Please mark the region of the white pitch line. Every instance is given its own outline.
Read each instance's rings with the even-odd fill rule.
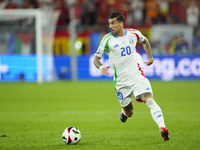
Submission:
[[[57,115],[57,114],[60,115],[64,115],[68,114],[72,115],[83,114],[99,114],[97,115],[103,114],[101,115],[110,114],[118,114],[120,113],[120,109],[119,111],[62,111],[58,112],[54,111],[48,111],[40,112],[42,111],[26,112],[19,112],[21,111],[15,112],[0,112],[0,115],[10,115],[8,114],[17,115],[38,115],[42,114]],[[173,114],[173,115],[176,114],[186,114],[190,115],[195,114],[200,114],[200,110],[199,112],[186,112],[188,113],[182,112],[163,112],[164,116],[166,114],[170,115]],[[134,111],[134,114],[138,114],[143,115],[150,114],[150,112],[148,111]]]

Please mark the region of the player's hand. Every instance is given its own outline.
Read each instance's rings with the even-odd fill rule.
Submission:
[[[109,75],[109,70],[107,69],[111,66],[105,66],[107,67],[102,67],[101,70],[102,74],[107,75]]]
[[[151,65],[154,61],[153,57],[152,59],[150,59],[144,62],[147,66]]]

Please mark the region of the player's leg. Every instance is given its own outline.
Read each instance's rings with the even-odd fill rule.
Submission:
[[[120,114],[120,119],[123,123],[127,121],[128,117],[131,117],[133,113],[133,102],[132,101],[133,97],[133,93],[131,91],[131,94],[130,94],[124,98],[123,98],[122,102],[121,100],[120,102],[122,109],[121,113]]]
[[[169,131],[165,126],[163,114],[161,109],[158,104],[157,104],[153,98],[153,94],[149,92],[147,92],[140,95],[140,96],[143,102],[147,103],[146,104],[150,109],[151,114],[153,119],[157,124],[159,126],[161,135],[165,141],[168,140],[169,140]]]
[[[123,123],[127,121],[128,117],[131,117],[133,113],[133,105],[132,100],[126,107],[122,107],[122,110],[120,114],[120,119]]]
[[[133,104],[132,100],[134,96],[133,92],[131,88],[131,87],[126,86],[126,87],[121,88],[117,89],[116,87],[117,96],[120,104],[122,108],[121,112],[120,113],[120,119],[123,123],[127,121],[126,120],[129,118],[127,117],[131,117],[133,113]]]
[[[133,102],[131,101],[126,107],[122,107],[122,112],[123,112],[125,116],[130,117],[132,116],[133,112]]]
[[[143,102],[147,103],[146,104],[150,109],[151,114],[153,119],[157,124],[159,127],[165,127],[165,125],[163,115],[161,109],[157,104],[153,98],[153,97],[152,93],[148,92],[144,93],[140,95]]]
[[[135,97],[140,98],[141,98],[142,101],[146,103],[146,104],[150,109],[151,114],[153,119],[159,127],[164,140],[169,140],[169,133],[168,129],[166,129],[162,112],[161,108],[158,105],[153,98],[153,93],[150,82],[149,81],[147,78],[142,79],[144,80],[139,81],[140,83],[139,82],[135,88],[134,86],[134,93]]]

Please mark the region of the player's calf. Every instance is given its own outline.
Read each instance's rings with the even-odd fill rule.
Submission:
[[[127,118],[132,116],[133,114],[133,107],[132,100],[127,106],[123,107],[122,106],[122,110],[120,114],[120,119],[123,123],[126,122]]]

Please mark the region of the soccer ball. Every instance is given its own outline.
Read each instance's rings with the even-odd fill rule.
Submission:
[[[75,127],[67,127],[64,131],[62,135],[62,137],[63,141],[67,144],[77,144],[81,139],[81,134],[79,130],[80,129],[78,129]]]

